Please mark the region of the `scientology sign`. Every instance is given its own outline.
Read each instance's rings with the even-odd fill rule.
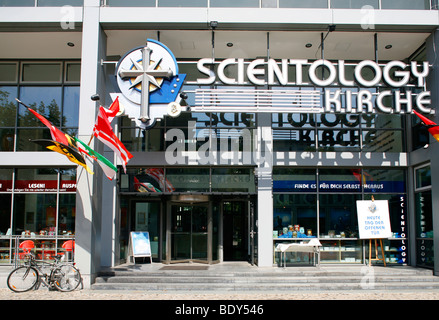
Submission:
[[[283,59],[279,63],[273,59],[268,60],[258,59],[248,62],[241,58],[232,58],[221,61],[218,66],[216,75],[210,66],[216,62],[210,58],[203,58],[197,62],[198,71],[207,77],[197,79],[197,85],[213,85],[218,78],[224,84],[233,86],[251,84],[258,86],[271,85],[291,86],[300,87],[312,85],[323,88],[323,112],[370,113],[411,113],[414,107],[424,113],[431,113],[431,92],[425,90],[425,80],[429,73],[429,63],[424,61],[420,66],[414,61],[409,64],[399,61],[391,61],[382,65],[370,60],[365,60],[355,64],[347,64],[342,59],[335,63],[322,59],[311,62],[307,60]],[[383,87],[376,95],[366,88]],[[227,75],[227,68],[234,69],[234,78]],[[306,74],[312,83],[306,83],[303,78]],[[292,74],[295,79],[294,83],[288,81]],[[353,70],[353,81],[348,73]],[[393,103],[389,103],[389,98],[393,98]],[[399,88],[405,88],[401,92]]]

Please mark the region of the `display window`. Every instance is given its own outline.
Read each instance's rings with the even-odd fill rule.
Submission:
[[[364,263],[368,256],[368,249],[363,240],[359,238],[356,201],[361,200],[368,200],[372,199],[388,201],[393,236],[385,241],[386,263],[407,264],[407,236],[408,232],[406,206],[406,185],[405,170],[401,169],[355,168],[320,168],[316,169],[306,168],[293,168],[275,167],[273,171],[273,236],[274,248],[277,243],[296,241],[312,238],[318,238],[322,244],[320,255],[320,263]],[[292,263],[310,263],[309,259],[299,254],[288,258]],[[279,263],[279,257],[275,255],[274,261]]]
[[[417,167],[414,171],[415,179],[415,206],[416,228],[416,265],[430,268],[434,266],[433,234],[433,218],[432,201],[431,178],[431,169],[429,164]]]
[[[13,263],[15,247],[23,241],[29,239],[34,241],[36,254],[38,259],[52,259],[65,241],[74,238],[75,232],[76,204],[76,168],[0,168],[0,198],[2,205],[0,209],[0,263]]]

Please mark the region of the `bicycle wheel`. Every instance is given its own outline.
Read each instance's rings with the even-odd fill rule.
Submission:
[[[7,279],[7,284],[9,289],[15,292],[25,292],[33,289],[38,282],[38,271],[34,267],[26,266],[21,266],[11,271]]]
[[[63,292],[67,292],[75,290],[79,285],[81,281],[81,277],[80,273],[78,269],[71,265],[61,265],[54,270],[52,274],[52,279],[54,280],[54,284],[57,289]]]

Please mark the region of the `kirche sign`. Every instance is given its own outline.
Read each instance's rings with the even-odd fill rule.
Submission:
[[[198,61],[198,69],[205,77],[197,79],[197,85],[213,85],[218,80],[227,85],[249,85],[264,86],[268,85],[296,87],[294,91],[286,91],[282,96],[284,103],[279,110],[259,108],[251,111],[283,112],[288,111],[285,107],[289,106],[291,111],[298,112],[313,112],[308,108],[302,106],[315,107],[314,112],[374,113],[411,113],[414,107],[424,113],[431,113],[431,92],[425,90],[425,80],[429,73],[429,65],[427,61],[419,65],[414,61],[409,64],[399,61],[391,61],[382,65],[368,59],[355,64],[349,64],[339,59],[337,63],[322,59],[311,62],[307,60],[283,59],[279,62],[273,59],[257,59],[247,63],[242,59],[226,59],[218,63],[216,75],[210,65],[214,63],[213,59],[205,58]],[[202,105],[204,111],[208,111],[209,95],[216,98],[216,107],[230,107],[234,104],[240,104],[243,108],[245,101],[232,98],[238,94],[253,96],[246,101],[250,105],[258,104],[262,106],[272,103],[271,107],[275,107],[276,100],[271,97],[280,90],[266,90],[266,96],[261,96],[261,90],[230,90],[227,96],[224,91],[216,90],[207,91],[199,90],[199,101]],[[323,102],[316,97],[322,95],[319,90],[312,91],[305,86],[323,87]],[[379,93],[373,94],[368,88],[382,87]],[[233,68],[235,77],[228,76],[227,68]],[[393,103],[388,103],[389,98],[393,98]],[[304,80],[309,78],[310,82]],[[222,98],[224,102],[218,101]]]

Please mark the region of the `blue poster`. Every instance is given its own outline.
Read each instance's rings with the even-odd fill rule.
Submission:
[[[149,232],[131,232],[132,256],[133,255],[134,257],[138,256],[137,257],[141,256],[146,257],[151,256],[150,240],[149,236]]]

